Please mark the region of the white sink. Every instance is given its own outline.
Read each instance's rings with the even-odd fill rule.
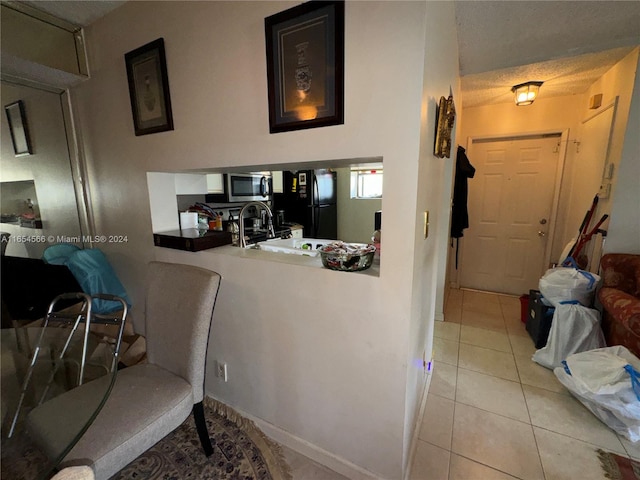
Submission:
[[[291,238],[289,239],[277,239],[260,242],[256,244],[259,249],[267,251],[310,256],[314,257],[319,255],[318,248],[324,245],[335,242],[331,240],[304,238]]]

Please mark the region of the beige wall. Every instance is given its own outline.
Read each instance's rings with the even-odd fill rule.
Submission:
[[[620,162],[617,169],[615,189],[612,194],[611,219],[609,223],[609,236],[604,247],[604,253],[629,253],[640,254],[640,202],[640,195],[638,186],[640,185],[640,137],[638,133],[640,129],[640,68],[636,66],[635,79],[626,130],[624,144],[622,148]]]
[[[407,431],[415,423],[416,403],[425,380],[415,381],[423,369],[412,360],[431,348],[426,326],[432,319],[436,285],[428,281],[415,284],[414,271],[428,278],[436,272],[437,223],[431,240],[417,242],[415,233],[422,230],[422,217],[417,212],[417,189],[428,193],[420,199],[420,209],[441,210],[440,164],[421,170],[420,164],[434,161],[420,156],[421,140],[433,144],[433,104],[428,98],[448,94],[449,85],[455,82],[455,68],[450,68],[430,93],[423,80],[426,43],[435,50],[441,40],[425,29],[425,2],[346,2],[345,125],[269,135],[264,50],[264,18],[296,4],[292,2],[130,2],[94,24],[88,31],[92,79],[73,91],[90,168],[97,234],[126,234],[129,243],[104,247],[133,299],[136,328],[141,332],[145,263],[153,258],[200,265],[219,271],[224,278],[217,306],[208,360],[210,373],[215,359],[228,362],[229,383],[208,374],[206,392],[252,416],[280,440],[352,476],[368,470],[383,478],[400,478],[409,447]],[[194,254],[153,247],[146,181],[146,172],[280,164],[382,156],[385,172],[383,210],[395,213],[385,219],[385,244],[380,277],[348,274],[252,259],[250,251],[236,256],[213,250]],[[141,137],[134,137],[123,54],[161,36],[165,39],[175,130]],[[455,32],[451,7],[446,5],[449,33]],[[427,128],[421,128],[421,96],[426,92],[422,114]],[[410,331],[422,336],[410,340]],[[425,250],[418,260],[415,249]]]
[[[603,94],[603,107],[618,98],[609,147],[607,162],[615,164],[613,177],[611,181],[611,193],[609,198],[600,200],[598,207],[598,217],[606,213],[611,215],[611,219],[602,227],[609,230],[604,250],[632,253],[640,253],[640,235],[637,228],[640,204],[640,176],[638,172],[639,158],[632,154],[634,147],[637,153],[638,143],[638,129],[628,129],[633,124],[637,125],[638,114],[637,81],[640,47],[636,49],[619,62],[589,88],[586,97],[599,93]],[[590,113],[584,104],[582,115],[586,117]],[[631,107],[632,101],[636,102],[635,110]]]
[[[407,386],[405,426],[405,442],[414,431],[413,421],[423,399],[419,395],[429,377],[421,368],[423,360],[430,362],[433,356],[432,345],[433,341],[434,317],[442,318],[446,269],[447,245],[449,226],[453,158],[438,158],[433,155],[436,109],[441,96],[447,97],[451,93],[458,104],[460,98],[455,10],[453,2],[426,2],[426,32],[423,68],[423,85],[421,101],[421,138],[416,179],[417,192],[403,189],[403,185],[410,184],[413,180],[408,177],[394,186],[404,198],[407,205],[415,206],[413,221],[417,228],[409,232],[403,228],[402,233],[410,235],[414,246],[414,255],[411,306],[412,311],[409,329]],[[429,237],[424,237],[424,211],[429,211]],[[452,132],[452,144],[456,145],[457,125]],[[383,250],[394,246],[383,243]]]
[[[3,55],[14,56],[56,69],[75,74],[80,74],[79,65],[74,34],[66,30],[12,9],[2,4],[1,10],[2,46]]]

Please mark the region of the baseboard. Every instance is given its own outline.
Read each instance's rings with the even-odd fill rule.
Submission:
[[[439,321],[444,321],[445,319],[444,313],[442,312],[435,312],[434,316],[434,320]]]
[[[266,435],[278,443],[295,451],[328,468],[352,480],[387,480],[323,449],[280,428],[272,424],[254,416],[240,409],[233,405],[228,405],[244,417],[249,419],[255,423]]]
[[[420,403],[420,407],[418,416],[416,420],[416,423],[412,437],[409,456],[408,463],[403,476],[403,480],[409,480],[418,443],[420,428],[423,420],[430,383],[432,378],[435,360],[431,360],[431,369],[429,372],[428,377],[422,392],[422,397]]]

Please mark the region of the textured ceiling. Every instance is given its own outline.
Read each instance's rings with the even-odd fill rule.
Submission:
[[[529,81],[543,81],[544,83],[540,88],[539,98],[573,95],[584,93],[594,82],[631,51],[633,47],[623,47],[596,53],[547,61],[529,65],[519,66],[477,74],[466,75],[461,78],[462,103],[463,107],[471,107],[502,103],[514,103],[514,95],[511,91],[512,86]]]
[[[640,2],[636,1],[456,1],[456,16],[460,63],[460,72],[462,76],[566,57],[601,51],[623,46],[637,45],[640,41]]]
[[[462,107],[469,107],[514,101],[511,86],[528,81],[545,81],[540,90],[540,98],[582,93],[610,68],[640,43],[640,1],[563,1],[456,1],[456,14],[462,97]]]
[[[467,107],[514,101],[510,86],[530,80],[545,82],[540,91],[540,98],[583,93],[595,81],[640,42],[640,0],[627,1],[603,0],[596,1],[540,0],[516,1],[509,0],[465,1],[455,0],[462,97],[462,106]],[[24,3],[80,26],[86,26],[126,2],[101,0],[59,1],[28,0],[16,3]]]

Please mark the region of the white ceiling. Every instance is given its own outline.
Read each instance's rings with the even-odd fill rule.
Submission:
[[[510,86],[532,80],[545,82],[540,91],[540,98],[583,93],[598,78],[640,43],[640,0],[616,1],[612,0],[586,1],[552,0],[502,1],[456,0],[455,4],[458,35],[459,58],[462,81],[462,105],[468,107],[513,101]],[[86,26],[125,3],[125,1],[53,1],[31,0],[22,2],[80,26]]]
[[[514,102],[514,95],[511,91],[512,86],[529,81],[543,81],[544,83],[540,88],[539,98],[548,98],[558,96],[566,96],[584,93],[594,82],[631,51],[633,47],[622,47],[615,49],[573,57],[569,57],[541,62],[527,65],[516,66],[483,73],[472,74],[461,77],[462,102],[464,107],[471,107],[502,103],[509,103]]]
[[[514,101],[511,86],[529,81],[544,81],[539,98],[583,93],[604,73],[640,43],[640,1],[530,1],[456,1],[456,14],[463,107],[467,107]]]

